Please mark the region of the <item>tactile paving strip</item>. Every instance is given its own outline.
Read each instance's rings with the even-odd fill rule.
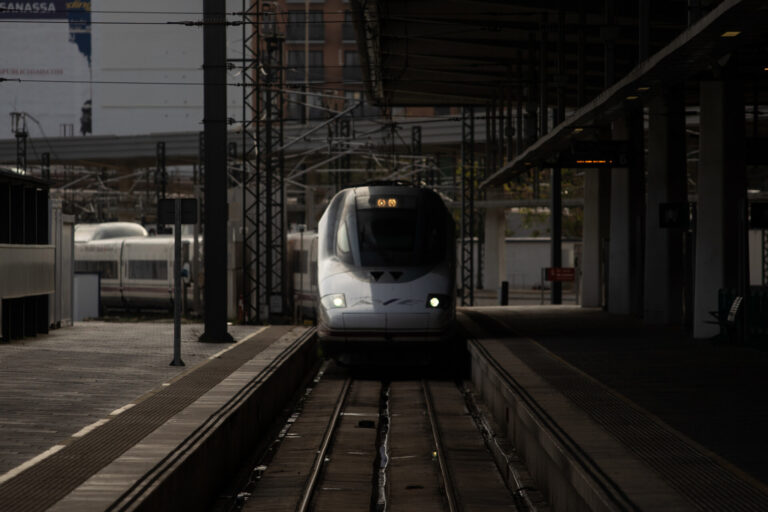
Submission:
[[[678,434],[662,425],[600,385],[555,358],[538,344],[525,338],[511,338],[512,329],[492,317],[466,312],[485,327],[494,329],[516,356],[564,395],[580,407],[595,421],[659,474],[672,486],[700,510],[718,512],[727,510],[762,511],[768,510],[768,494],[737,476],[710,457],[682,439]]]
[[[188,406],[256,355],[291,330],[291,326],[272,326],[253,338],[242,343],[184,376],[111,420],[87,435],[70,443],[64,448],[18,475],[0,486],[0,510],[4,512],[30,512],[46,510],[74,489],[168,420]]]

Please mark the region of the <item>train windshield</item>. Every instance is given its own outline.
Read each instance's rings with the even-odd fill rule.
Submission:
[[[381,208],[357,209],[357,226],[361,266],[395,266],[426,265],[433,264],[445,258],[447,229],[442,210],[422,206],[421,208]]]

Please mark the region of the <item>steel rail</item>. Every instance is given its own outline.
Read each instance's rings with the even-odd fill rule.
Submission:
[[[485,445],[494,456],[494,460],[501,475],[508,474],[514,482],[514,486],[510,487],[508,479],[504,478],[505,484],[515,497],[519,497],[522,503],[515,499],[518,510],[524,510],[528,512],[537,512],[537,508],[531,499],[530,490],[536,490],[527,486],[518,470],[513,463],[510,456],[501,445],[490,423],[479,407],[467,384],[462,381],[457,381],[457,387],[464,398],[465,403],[476,426],[482,435]],[[503,466],[499,464],[499,458],[503,460]]]
[[[431,392],[427,380],[421,380],[427,412],[435,444],[435,449],[440,467],[449,511],[454,512],[460,510],[457,504],[454,487],[448,467],[444,449],[440,435],[437,420],[432,401]]]
[[[300,500],[296,508],[296,512],[306,512],[309,508],[310,503],[322,469],[331,440],[336,429],[336,426],[341,415],[341,411],[353,379],[347,378],[340,392],[332,415],[326,428],[326,430],[319,448],[311,471],[309,475]]]

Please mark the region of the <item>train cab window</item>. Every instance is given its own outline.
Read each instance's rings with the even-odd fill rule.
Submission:
[[[361,265],[366,266],[390,266],[414,264],[419,259],[417,255],[417,235],[419,224],[416,209],[362,209],[357,211],[358,235],[360,246]]]
[[[337,233],[337,241],[336,246],[337,252],[337,256],[344,261],[351,261],[351,256],[349,239],[349,235],[346,221],[341,221]]]
[[[132,260],[128,262],[128,279],[168,280],[167,266],[167,262],[164,260]]]
[[[344,203],[345,197],[345,193],[338,193],[332,200],[326,210],[327,220],[329,231],[334,228],[331,226],[336,226]],[[333,254],[336,250],[334,246],[335,242],[334,238],[329,236],[325,238],[324,242],[320,248],[320,257]]]

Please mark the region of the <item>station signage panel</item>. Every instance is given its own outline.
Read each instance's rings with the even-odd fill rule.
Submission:
[[[571,282],[575,280],[575,268],[571,267],[550,267],[545,269],[546,271],[546,280],[556,282]]]
[[[158,224],[175,224],[175,207],[174,203],[175,199],[160,199],[158,202]],[[194,198],[181,198],[181,224],[195,224],[197,221],[197,200]]]
[[[629,146],[627,141],[573,141],[569,151],[565,151],[560,154],[560,166],[568,168],[622,167],[628,166],[628,160]]]

